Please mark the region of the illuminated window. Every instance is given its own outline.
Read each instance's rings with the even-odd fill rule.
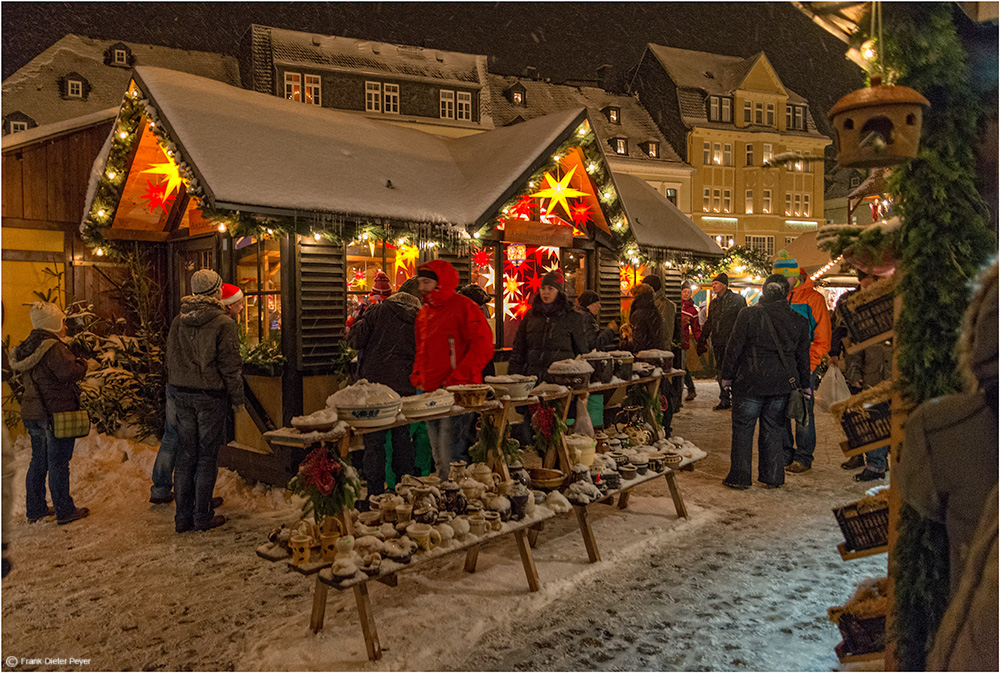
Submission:
[[[659,143],[652,141],[648,143],[648,153],[651,158],[659,158]]]
[[[795,215],[800,215],[801,213],[802,202],[801,195],[798,193],[793,194],[794,211],[793,211]]]
[[[747,247],[761,252],[769,256],[774,256],[774,236],[747,235],[746,238]]]
[[[710,208],[711,190],[708,188],[703,188],[703,201],[702,208],[704,212],[709,212]]]
[[[455,92],[448,90],[440,90],[440,118],[445,119],[455,119]]]
[[[763,190],[762,207],[762,211],[766,214],[770,214],[771,210],[771,190]]]
[[[713,143],[713,152],[712,163],[717,165],[721,164],[722,160],[722,151],[720,143]]]
[[[305,75],[305,102],[315,105],[321,105],[321,77],[317,75]]]
[[[302,100],[302,78],[300,73],[290,73],[286,72],[284,75],[285,95],[287,99],[299,102]]]
[[[607,114],[609,122],[616,124],[620,124],[620,108],[616,107],[607,107]]]
[[[249,346],[267,342],[281,342],[281,260],[278,240],[271,239],[259,239],[255,237],[236,239],[236,283],[244,293],[244,307],[237,319]]]
[[[371,81],[365,83],[365,87],[366,93],[365,97],[366,101],[366,111],[371,112],[381,112],[381,84],[378,82],[369,82]]]
[[[665,198],[669,201],[676,206],[678,197],[677,190],[673,188],[667,188],[665,191]]]
[[[806,192],[803,196],[803,210],[802,214],[807,217],[811,215],[810,200],[810,195]]]
[[[512,92],[512,100],[514,104],[520,105],[524,105],[524,97],[522,92]]]
[[[468,92],[458,92],[457,97],[456,120],[472,121],[472,95]]]
[[[720,234],[708,234],[723,250],[727,250],[734,245],[734,238],[732,235]]]
[[[383,112],[391,114],[399,114],[399,85],[387,83],[383,85]]]
[[[623,138],[615,138],[615,150],[617,154],[622,155],[628,155],[627,140]]]
[[[745,195],[745,212],[748,214],[752,214],[753,212],[754,197],[753,190],[746,190]]]
[[[754,162],[753,159],[754,152],[752,143],[746,143],[746,166],[748,167],[752,166]]]
[[[792,214],[792,197],[791,193],[786,193],[785,204],[785,215],[788,216]]]
[[[772,145],[764,143],[763,146],[763,150],[762,159],[763,163],[768,163],[773,159]]]
[[[731,190],[725,189],[723,192],[723,198],[722,202],[723,212],[727,213],[731,212],[731,200],[732,202],[731,194]]]
[[[712,156],[711,143],[707,142],[704,142],[703,149],[703,164],[708,165],[712,163]]]
[[[721,189],[713,189],[713,212],[719,212],[721,207]]]

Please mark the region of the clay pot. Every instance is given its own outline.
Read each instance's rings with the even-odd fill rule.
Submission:
[[[526,509],[530,494],[526,492],[525,493],[508,496],[511,504],[510,517],[513,520],[518,521],[522,519],[526,516]]]
[[[619,472],[623,481],[629,481],[635,479],[637,475],[637,469],[634,465],[630,463],[626,463],[625,465],[619,466]]]

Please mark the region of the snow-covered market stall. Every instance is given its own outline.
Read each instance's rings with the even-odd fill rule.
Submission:
[[[719,246],[654,189],[634,177],[612,174],[583,109],[555,114],[491,132],[456,139],[444,138],[335,110],[311,108],[191,75],[153,67],[138,67],[124,99],[119,117],[95,166],[82,233],[90,248],[112,256],[125,239],[167,244],[168,313],[174,314],[195,270],[213,267],[244,291],[247,306],[242,316],[249,404],[235,421],[235,446],[250,450],[245,458],[260,463],[255,478],[283,484],[294,467],[295,455],[276,462],[261,434],[315,409],[340,385],[347,367],[342,339],[348,319],[384,271],[392,290],[415,274],[416,264],[437,257],[455,264],[462,283],[476,281],[491,297],[488,309],[500,360],[546,271],[562,268],[570,298],[589,288],[601,295],[603,321],[620,318],[622,290],[620,264],[647,262],[663,270],[675,259],[721,257]]]

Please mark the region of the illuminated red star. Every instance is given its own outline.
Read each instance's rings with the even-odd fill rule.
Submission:
[[[530,220],[533,206],[533,200],[531,196],[520,196],[518,203],[510,209],[510,213],[514,216],[526,220]]]
[[[530,293],[538,292],[540,290],[542,278],[537,275],[535,275],[530,278],[526,280],[527,288]]]
[[[147,180],[148,189],[146,193],[142,194],[141,198],[148,200],[149,211],[152,215],[156,208],[161,208],[166,214],[167,207],[171,205],[175,198],[173,194],[167,195],[166,192],[167,183],[153,185],[151,181]]]
[[[473,253],[472,258],[474,265],[481,267],[485,267],[490,265],[492,261],[492,255],[490,251],[484,248],[479,248]]]
[[[570,213],[573,224],[581,228],[585,227],[586,223],[592,221],[589,207],[584,200],[576,200],[573,204],[570,210]]]
[[[514,309],[515,317],[522,318],[527,311],[531,309],[531,303],[526,300],[522,300],[515,305]]]

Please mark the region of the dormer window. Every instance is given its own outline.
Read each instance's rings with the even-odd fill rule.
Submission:
[[[608,106],[603,110],[609,122],[613,124],[621,124],[621,111],[620,107],[612,106]]]
[[[609,143],[617,155],[628,155],[628,143],[627,138],[621,137],[610,138]]]
[[[512,94],[513,102],[516,104],[522,105],[524,102],[524,95],[520,92],[513,92]]]
[[[858,174],[851,175],[849,184],[852,189],[859,187],[861,183],[861,179]]]
[[[526,107],[526,88],[519,82],[515,82],[505,90],[504,94],[512,104],[517,106]]]
[[[660,158],[660,145],[658,141],[647,141],[639,145],[642,150],[651,158],[655,159]]]
[[[127,65],[127,54],[126,50],[122,49],[115,49],[113,52],[113,62],[117,65]]]
[[[82,82],[75,80],[71,80],[67,82],[67,96],[71,98],[82,98]]]
[[[130,48],[123,43],[119,42],[110,46],[105,53],[105,62],[108,66],[131,68],[134,64],[134,58]]]
[[[84,77],[75,72],[71,72],[63,77],[59,81],[59,86],[60,94],[63,99],[70,99],[85,100],[90,92],[90,85]]]
[[[36,126],[36,122],[30,117],[19,111],[15,111],[3,118],[3,134],[9,134],[27,130]]]
[[[709,96],[709,120],[727,123],[732,122],[732,99],[728,97],[713,96]]]

